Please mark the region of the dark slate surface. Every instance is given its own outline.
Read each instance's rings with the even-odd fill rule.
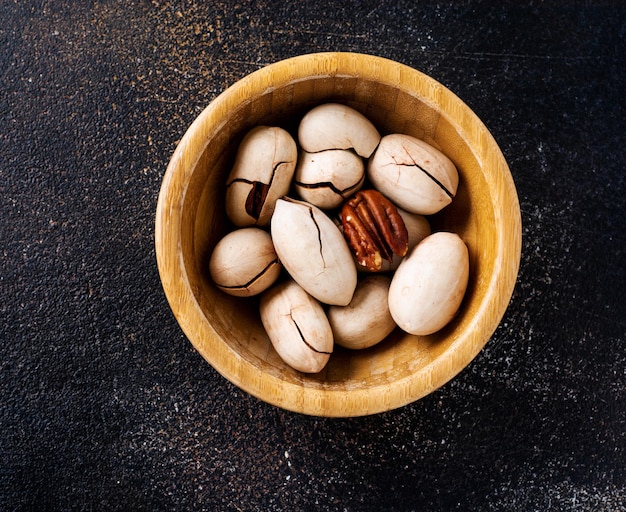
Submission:
[[[569,7],[550,7],[551,2],[513,3],[508,7],[466,2],[304,2],[264,1],[213,2],[121,1],[86,2],[0,1],[0,313],[0,510],[79,510],[586,511],[626,511],[626,307],[626,171],[626,9],[617,3],[572,2]],[[289,56],[326,50],[359,51],[392,58],[428,73],[458,94],[485,122],[505,152],[518,188],[524,225],[523,255],[517,289],[502,323],[485,349],[456,379],[417,403],[385,414],[346,420],[313,418],[282,411],[250,397],[221,377],[194,351],[172,316],[161,288],[155,263],[153,225],[158,190],[170,155],[189,124],[219,92],[254,69]]]

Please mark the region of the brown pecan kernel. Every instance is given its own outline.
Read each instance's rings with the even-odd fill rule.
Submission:
[[[383,259],[391,261],[393,254],[404,256],[408,250],[408,234],[403,220],[394,204],[379,192],[375,190],[361,190],[345,203],[342,209],[342,224],[344,235],[354,254],[359,265],[371,271],[377,271],[381,269]]]
[[[246,213],[256,220],[258,220],[265,203],[265,201],[271,185],[258,181],[253,181],[252,186],[246,200],[245,207]]]

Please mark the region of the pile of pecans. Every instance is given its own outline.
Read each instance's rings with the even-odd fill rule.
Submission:
[[[401,133],[382,136],[365,116],[344,104],[326,103],[307,112],[298,125],[297,143],[288,131],[276,126],[257,126],[243,138],[226,183],[226,214],[236,227],[216,244],[208,264],[213,281],[222,291],[242,298],[260,294],[260,318],[272,344],[285,363],[302,372],[319,372],[325,366],[336,343],[350,349],[364,349],[380,342],[397,327],[413,335],[427,335],[442,329],[455,315],[465,294],[469,273],[468,248],[456,233],[432,232],[427,218],[452,202],[460,180],[456,167],[442,152],[422,140]]]

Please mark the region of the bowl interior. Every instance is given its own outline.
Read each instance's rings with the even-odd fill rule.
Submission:
[[[164,288],[179,323],[199,352],[225,377],[252,394],[275,405],[303,413],[331,416],[352,416],[384,411],[414,401],[447,382],[472,360],[488,340],[503,315],[511,295],[519,263],[521,231],[517,195],[505,161],[497,145],[482,123],[458,98],[440,84],[410,67],[375,57],[350,54],[318,54],[283,61],[253,73],[223,93],[194,122],[176,150],[165,177],[157,213],[157,256]],[[299,119],[311,107],[329,101],[344,103],[364,113],[383,134],[398,132],[419,137],[441,149],[456,165],[461,176],[458,193],[451,205],[430,219],[433,230],[446,230],[458,233],[468,246],[470,257],[470,277],[465,299],[455,319],[443,330],[431,336],[411,336],[396,329],[385,341],[369,349],[353,351],[337,347],[325,369],[320,374],[302,374],[286,366],[274,351],[262,327],[258,312],[258,299],[244,299],[228,296],[211,284],[207,262],[213,247],[231,227],[224,213],[224,184],[239,142],[248,130],[259,124],[282,126],[295,136]]]

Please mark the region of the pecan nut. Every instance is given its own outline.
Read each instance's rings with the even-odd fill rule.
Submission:
[[[394,204],[379,192],[375,190],[361,190],[345,203],[342,209],[342,225],[344,235],[359,265],[370,271],[381,271],[383,259],[390,262],[394,254],[403,257],[408,252],[408,233],[403,220]]]

